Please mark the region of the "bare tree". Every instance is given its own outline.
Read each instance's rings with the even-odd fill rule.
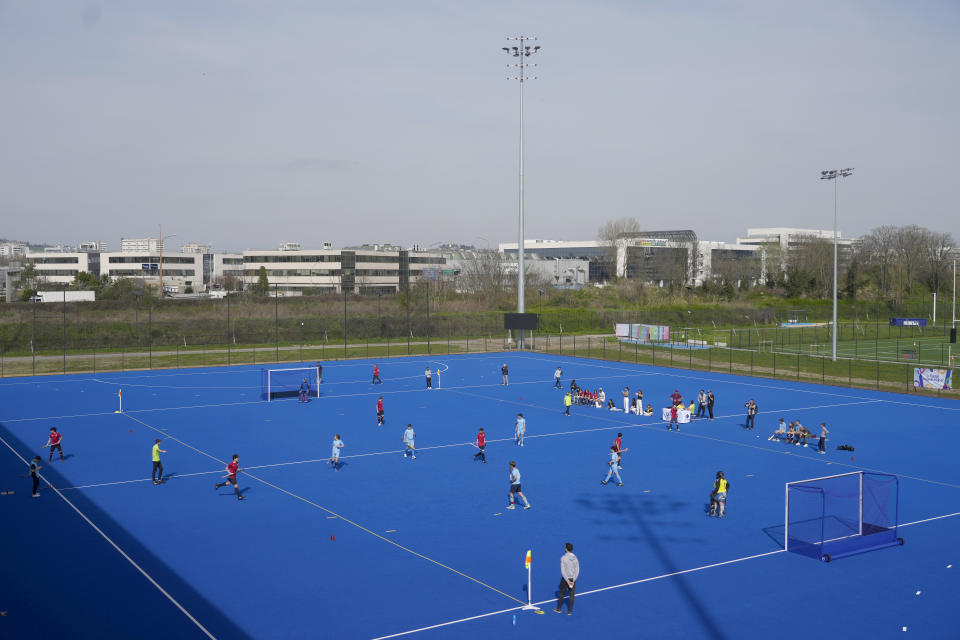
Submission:
[[[608,221],[599,228],[597,238],[600,244],[604,247],[608,262],[612,267],[609,272],[615,274],[620,273],[617,268],[618,250],[625,242],[625,236],[642,232],[642,226],[636,218],[630,217],[625,217]]]
[[[508,276],[504,262],[504,256],[499,251],[489,250],[476,250],[472,257],[465,262],[461,276],[461,280],[464,291],[477,297],[478,302],[486,302],[490,305],[495,307],[499,299],[505,295],[508,290]]]
[[[949,233],[936,232],[924,229],[922,237],[923,246],[922,255],[924,266],[924,279],[930,290],[934,292],[939,292],[944,281],[948,277],[947,273],[948,265],[954,243],[953,239]]]

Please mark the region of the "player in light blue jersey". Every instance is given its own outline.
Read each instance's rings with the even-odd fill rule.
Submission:
[[[409,424],[403,434],[402,439],[405,445],[404,456],[406,458],[409,452],[411,459],[416,459],[415,450],[415,432],[411,424]]]
[[[341,449],[345,446],[341,439],[340,434],[335,434],[332,444],[332,449],[330,461],[331,466],[333,467],[335,472],[338,471],[338,466],[339,464]]]
[[[619,473],[619,465],[618,463],[620,451],[626,451],[625,449],[618,451],[618,446],[614,445],[610,447],[610,458],[608,461],[608,472],[605,479],[600,484],[606,485],[612,476],[615,476],[617,481],[617,486],[623,486],[623,483]]]
[[[522,478],[519,470],[518,470],[514,461],[509,462],[510,470],[510,482],[509,505],[505,508],[510,509],[515,509],[514,498],[515,495],[519,496],[524,502],[524,509],[529,509],[531,505],[522,492],[520,479]]]
[[[526,428],[526,422],[522,413],[519,413],[515,425],[515,444],[524,447],[524,439]]]

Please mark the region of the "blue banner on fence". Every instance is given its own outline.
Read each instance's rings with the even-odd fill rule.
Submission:
[[[927,318],[890,318],[889,322],[890,326],[910,326],[923,327],[927,326]]]

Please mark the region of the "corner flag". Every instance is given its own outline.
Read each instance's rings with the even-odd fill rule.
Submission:
[[[526,554],[525,561],[525,568],[530,570],[531,566],[531,552],[529,549]]]

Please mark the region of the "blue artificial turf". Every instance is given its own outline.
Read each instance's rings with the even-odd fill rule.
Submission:
[[[782,551],[785,482],[863,469],[899,474],[901,524],[960,512],[960,473],[951,453],[960,445],[960,405],[948,400],[538,354],[514,353],[379,359],[384,385],[370,385],[373,361],[325,361],[321,397],[303,405],[292,398],[267,403],[260,399],[260,367],[151,371],[0,380],[0,468],[0,490],[17,490],[0,500],[5,525],[0,536],[7,558],[0,581],[0,637],[72,637],[203,638],[206,633],[170,601],[175,600],[216,638],[375,638],[442,624],[406,637],[587,637],[617,629],[627,637],[687,638],[891,636],[906,626],[926,638],[956,638],[958,581],[951,566],[960,517],[904,526],[906,545],[825,563]],[[551,375],[558,364],[584,388],[603,387],[619,404],[622,387],[641,388],[658,415],[675,387],[689,400],[703,387],[717,395],[716,421],[699,420],[670,433],[659,420],[575,405],[567,418]],[[533,550],[533,601],[554,598],[563,543],[573,542],[582,567],[574,616],[513,611],[527,600],[524,554]],[[45,477],[170,595],[166,597],[51,489],[31,500],[23,461],[39,452],[51,425],[63,432],[67,462],[42,463]],[[766,441],[781,416],[814,428],[825,420],[831,430],[828,453]],[[721,468],[731,482],[728,517],[721,521],[704,515],[715,472]],[[623,487],[601,485],[610,444],[618,432],[624,433]],[[509,460],[516,460],[531,510],[507,510]],[[228,488],[213,489],[232,453],[240,454],[242,504]],[[149,447],[162,436],[167,484],[150,483]],[[409,422],[417,429],[417,460],[404,459],[400,434]],[[333,433],[341,433],[346,446],[338,473],[327,465]],[[743,403],[752,396],[760,406],[756,431],[745,431]],[[487,465],[472,460],[477,427],[487,430]],[[527,417],[526,447],[513,445],[513,425],[518,411]],[[424,390],[423,369],[440,369],[439,390]],[[383,395],[387,424],[378,428],[374,403]],[[500,365],[510,364],[510,386],[500,385]],[[117,414],[117,389],[123,389],[124,414]],[[856,446],[854,453],[835,450],[843,442]],[[52,601],[60,615],[47,616]]]

